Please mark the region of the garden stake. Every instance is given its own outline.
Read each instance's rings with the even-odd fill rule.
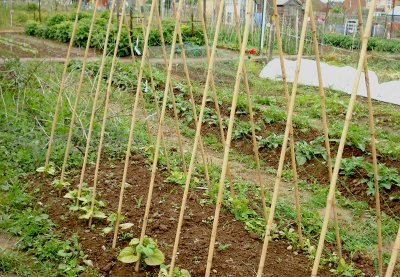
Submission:
[[[81,197],[81,193],[87,164],[91,140],[93,129],[94,119],[96,111],[96,107],[102,81],[102,77],[105,63],[107,54],[107,50],[110,32],[112,23],[113,13],[110,13],[108,22],[107,26],[106,35],[104,43],[104,47],[102,55],[101,63],[99,71],[96,90],[94,95],[90,120],[88,132],[86,144],[84,157],[81,172],[79,184],[78,189],[78,194],[77,198]],[[112,7],[115,4],[115,0],[112,1]],[[77,205],[79,202],[77,199]]]
[[[145,236],[148,219],[154,186],[155,181],[155,177],[157,169],[158,158],[160,145],[161,135],[164,124],[168,94],[169,87],[171,82],[172,68],[174,58],[177,35],[179,28],[177,25],[180,24],[180,20],[181,12],[183,4],[183,0],[179,0],[178,10],[175,16],[175,26],[171,48],[171,50],[167,72],[162,108],[161,112],[159,125],[156,145],[152,168],[151,177],[146,205],[145,214],[144,214],[142,230],[141,229],[140,243],[143,243],[144,237]],[[146,35],[145,45],[147,48],[148,39],[150,31],[150,25],[153,15],[154,10],[158,0],[153,0],[152,3],[151,13],[149,17],[148,29]],[[136,263],[135,270],[137,273],[139,269],[140,254],[139,252],[139,261]]]
[[[138,74],[136,62],[136,58],[135,58],[133,46],[131,38],[131,32],[129,27],[127,18],[125,13],[122,14],[123,18],[126,31],[127,31],[128,41],[129,46],[131,55],[132,63],[135,70],[135,74],[137,80]],[[140,93],[141,101],[141,103],[143,107],[143,114],[144,120],[146,123],[146,127],[149,138],[150,145],[153,145],[153,143],[151,131],[150,127],[149,122],[147,119],[146,104],[143,94],[144,93]]]
[[[282,174],[289,135],[291,130],[293,113],[297,88],[302,56],[303,56],[304,44],[305,40],[307,23],[309,12],[311,0],[307,0],[306,2],[303,23],[300,42],[298,52],[291,96],[290,97],[290,102],[287,109],[287,120],[285,129],[285,133],[283,143],[281,151],[277,175],[275,180],[275,184],[271,204],[268,220],[265,233],[263,246],[259,265],[257,275],[259,277],[261,277],[264,269],[266,255],[267,251],[268,243],[271,238],[271,234],[270,234],[274,217],[275,210],[276,208]]]
[[[134,55],[133,45],[131,39],[131,34],[130,29],[128,25],[128,21],[125,14],[124,15],[125,21],[125,26],[127,30],[128,35],[128,39],[131,53],[132,59],[133,64],[135,68],[135,73],[137,80],[138,78],[138,74],[135,56]],[[143,115],[146,122],[147,130],[149,135],[150,143],[152,146],[153,144],[151,129],[149,123],[147,119],[146,104],[142,91],[140,91],[140,95],[143,108]],[[170,168],[167,149],[166,147],[164,135],[162,138],[163,147],[165,155],[167,168],[169,170]],[[150,65],[149,72],[152,87],[155,91],[154,81],[153,80],[150,62],[149,63],[149,58],[148,61],[148,65]],[[157,110],[157,114],[159,117],[159,115],[158,108],[159,110],[157,99],[155,96],[155,102]]]
[[[218,101],[218,96],[217,96],[213,72],[211,72],[211,87],[213,95],[214,105],[216,111],[218,123],[219,124],[220,136],[220,140],[222,144],[223,146],[225,142],[225,132],[223,127],[223,123],[221,114]],[[204,17],[200,17],[200,20],[202,28],[207,58],[207,63],[211,62],[210,61],[210,55],[209,42]],[[230,171],[230,167],[228,163],[227,177],[228,176],[230,190],[231,196],[233,199],[235,197],[235,193],[233,185],[233,179]],[[202,1],[198,1],[198,8],[199,14],[203,14],[202,7]]]
[[[250,120],[251,126],[252,138],[254,155],[256,162],[257,174],[258,180],[260,187],[260,191],[264,218],[266,222],[268,215],[265,197],[265,185],[263,181],[260,163],[259,154],[256,137],[254,120],[252,104],[251,95],[245,63],[244,62],[243,69],[243,77],[245,85]],[[235,21],[235,28],[237,33],[238,45],[239,49],[243,48],[242,47],[242,40],[240,30],[239,19],[238,15],[237,10],[236,0],[233,0],[234,15]]]
[[[159,104],[157,98],[157,94],[154,82],[150,60],[149,51],[147,51],[147,58],[146,56],[148,68],[151,86],[153,91],[153,95],[155,103],[157,118],[159,120],[160,113],[159,108]],[[164,156],[165,156],[167,169],[170,170],[170,164],[168,156],[168,152],[165,141],[164,133],[162,133],[162,138],[163,148],[165,153]],[[145,30],[144,21],[142,15],[140,7],[138,10],[140,22],[141,22],[142,34],[144,38],[145,36]],[[139,7],[140,5],[138,1],[136,1],[137,6]],[[143,95],[143,93],[141,90],[141,95]]]
[[[207,72],[207,76],[202,97],[202,102],[199,115],[198,120],[196,127],[196,132],[192,151],[191,160],[189,166],[188,173],[186,179],[184,191],[182,199],[180,213],[177,228],[175,235],[175,239],[169,272],[169,277],[172,277],[176,259],[180,237],[181,229],[183,224],[184,216],[190,185],[191,177],[193,172],[195,159],[199,140],[206,103],[210,81],[212,77],[212,72],[214,68],[216,52],[216,46],[218,42],[218,38],[221,26],[224,3],[224,0],[220,0],[220,8],[218,12],[218,16],[215,28],[215,32],[213,44]]]
[[[174,113],[175,127],[176,134],[178,141],[178,149],[181,156],[182,166],[183,171],[186,175],[187,170],[186,167],[185,152],[183,151],[182,138],[182,137],[179,126],[179,119],[178,114],[176,108],[174,89],[172,86],[172,81],[170,84],[171,95],[172,109]],[[161,45],[163,50],[163,54],[165,53],[165,49],[164,36],[162,29],[163,28],[159,26],[159,28],[158,28],[161,40]],[[143,33],[144,31],[144,24],[142,18],[142,13],[139,8],[139,15],[141,19],[142,23]],[[166,57],[164,55],[164,63],[166,70],[168,67]],[[149,52],[147,52],[149,64],[149,69],[151,72],[151,66],[150,61]],[[156,4],[156,8],[159,5],[157,4]]]
[[[394,268],[397,260],[398,254],[400,250],[400,225],[399,228],[394,245],[392,250],[390,262],[389,262],[385,276],[386,277],[392,277],[393,275]]]
[[[112,79],[114,74],[116,61],[117,59],[117,54],[121,35],[123,22],[123,17],[121,16],[119,23],[117,37],[115,45],[110,72],[109,78],[108,80],[107,89],[104,106],[104,110],[101,130],[100,137],[97,154],[97,158],[95,168],[92,196],[91,199],[91,205],[89,223],[89,228],[92,222],[93,216],[94,205],[95,201],[98,176],[101,158],[102,147],[106,125],[108,107],[112,86]],[[125,12],[126,0],[122,0],[122,6],[121,10]],[[101,76],[98,77],[101,78]]]
[[[178,149],[181,156],[183,173],[184,171],[185,175],[187,172],[185,156],[185,152],[183,151],[182,138],[181,132],[179,126],[179,120],[178,113],[176,109],[176,106],[174,89],[171,81],[170,85],[171,95],[172,109],[174,113],[175,126],[176,134],[178,141]],[[162,34],[162,27],[158,26],[158,30],[160,34],[161,41],[161,45],[163,50],[163,56],[165,52],[164,34]],[[166,70],[168,67],[167,60],[165,56],[164,57],[164,63]],[[140,17],[141,16],[141,12],[139,8]],[[150,63],[149,61],[149,65],[150,67]],[[158,6],[158,4],[155,5]],[[157,7],[156,10],[157,12]],[[157,22],[158,24],[158,19]]]
[[[371,141],[371,148],[373,163],[374,177],[375,199],[376,225],[377,223],[377,249],[378,247],[377,259],[379,270],[379,276],[383,276],[383,258],[382,233],[381,216],[380,199],[379,184],[378,179],[379,181],[378,165],[376,149],[375,129],[374,122],[374,115],[371,97],[370,83],[369,78],[368,65],[367,56],[365,56],[363,67],[364,74],[367,93],[367,98],[369,114],[369,122]],[[363,20],[361,8],[361,1],[357,0],[357,11],[359,23],[360,37],[362,38],[364,35],[363,24]]]
[[[59,111],[59,107],[61,103],[62,96],[64,89],[66,79],[67,75],[67,70],[70,58],[71,51],[74,41],[77,25],[81,8],[82,0],[79,0],[78,3],[75,19],[71,35],[71,37],[67,53],[65,60],[64,65],[60,87],[56,104],[55,111],[52,124],[50,137],[47,151],[45,161],[45,168],[47,168],[49,163],[52,148],[52,144],[54,139],[55,130]]]
[[[297,227],[297,231],[299,235],[299,243],[301,249],[303,247],[302,234],[301,224],[301,220],[300,199],[298,187],[298,177],[296,160],[295,151],[295,142],[294,138],[292,122],[290,122],[289,140],[291,160],[291,165],[293,173],[294,188],[295,196],[296,215]],[[280,24],[277,7],[277,5],[274,1],[274,5],[275,31],[276,35],[281,67],[282,76],[282,80],[284,88],[285,97],[287,102],[287,114],[290,105],[290,101],[289,90],[287,82],[286,69],[285,69],[283,52],[282,45],[281,35]],[[272,41],[275,37],[271,37]]]
[[[333,197],[335,193],[341,161],[342,157],[348,130],[351,120],[354,107],[363,65],[365,61],[368,40],[371,29],[373,14],[376,4],[376,0],[372,0],[370,6],[366,25],[365,30],[362,41],[362,45],[357,69],[353,88],[349,104],[338,150],[334,169],[330,185],[329,193],[327,199],[327,204],[323,223],[318,246],[314,263],[312,271],[312,276],[316,277],[324,244],[327,229],[329,221],[329,214],[332,207]]]
[[[312,33],[314,50],[316,62],[317,72],[319,84],[319,89],[320,99],[322,118],[322,122],[324,134],[324,140],[325,146],[327,153],[327,164],[328,168],[329,180],[331,180],[332,176],[332,163],[330,146],[329,137],[329,133],[327,121],[326,109],[325,98],[325,94],[322,75],[321,70],[320,59],[320,55],[317,37],[316,34],[316,29],[315,20],[314,16],[312,2],[310,8],[310,21]],[[338,251],[338,256],[340,260],[342,257],[342,248],[340,235],[338,221],[336,206],[336,196],[334,195],[332,206],[333,218],[334,220],[335,234]]]
[[[77,90],[76,92],[74,104],[70,123],[68,137],[64,155],[64,158],[60,178],[60,183],[62,184],[64,180],[65,171],[69,154],[71,141],[73,133],[75,122],[75,117],[77,113],[78,105],[82,88],[84,76],[88,58],[88,56],[93,29],[95,23],[98,4],[99,0],[96,0],[95,3],[95,7],[94,7],[91,21],[85,50],[84,55],[81,72]],[[62,190],[62,186],[61,188],[60,190]]]
[[[233,93],[232,102],[229,121],[228,128],[224,150],[224,155],[221,174],[219,183],[217,200],[216,205],[211,236],[205,276],[209,277],[211,272],[212,263],[215,247],[215,243],[217,234],[218,224],[220,212],[223,196],[224,186],[228,162],[231,141],[235,116],[237,101],[239,93],[240,87],[241,76],[244,68],[244,61],[248,39],[250,26],[252,18],[253,1],[248,1],[247,5],[246,14],[246,18],[243,37],[243,42],[240,51],[239,63],[237,71],[235,85]]]
[[[117,238],[120,219],[123,201],[123,197],[125,185],[126,184],[127,172],[129,164],[129,160],[131,153],[131,148],[133,139],[133,135],[136,121],[136,114],[137,114],[139,98],[142,85],[142,81],[144,68],[146,60],[148,49],[148,41],[150,32],[151,24],[152,17],[153,17],[156,0],[153,0],[149,16],[149,20],[147,24],[147,30],[145,33],[144,45],[137,84],[137,89],[135,97],[134,106],[132,110],[131,121],[126,153],[125,160],[123,175],[121,185],[118,207],[117,212],[117,218],[115,224],[113,240],[112,244],[112,248],[115,249],[116,245]],[[162,129],[162,125],[160,125],[160,129],[157,138],[157,143],[159,147],[161,137]],[[153,156],[158,158],[159,148],[157,146]],[[164,115],[160,114],[160,121],[163,116]],[[143,240],[140,242],[143,243]]]
[[[195,125],[197,125],[197,114],[195,100],[194,102],[193,89],[191,83],[189,72],[187,65],[187,61],[183,42],[180,27],[179,25],[178,35],[181,52],[182,57],[184,70],[189,90],[190,100],[191,98],[192,109],[194,121]],[[201,155],[205,172],[206,181],[208,189],[211,190],[211,183],[210,181],[207,160],[201,135],[200,134],[199,142]],[[156,14],[158,25],[160,29],[160,35],[162,44],[164,63],[167,64],[165,46],[163,34],[162,29],[162,25],[161,20],[159,14],[158,7],[156,10]],[[174,14],[176,13],[175,9],[175,5],[173,2],[173,8]]]

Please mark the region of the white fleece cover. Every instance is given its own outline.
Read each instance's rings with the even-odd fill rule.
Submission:
[[[321,62],[321,69],[324,87],[342,91],[348,94],[352,93],[356,73],[356,69],[349,66],[336,66]],[[379,83],[377,75],[374,71],[369,71],[371,94],[372,99],[389,103],[400,105],[400,80],[397,80],[383,83]],[[301,64],[299,78],[299,84],[314,86],[319,86],[316,66],[316,62],[314,60],[306,59],[302,59]],[[260,78],[267,78],[273,80],[281,80],[282,78],[279,58],[275,58],[266,65],[260,73]],[[284,60],[288,83],[289,82],[293,82],[295,69],[296,65],[296,61]],[[357,95],[366,97],[366,88],[365,84],[364,73],[362,73],[358,89]]]

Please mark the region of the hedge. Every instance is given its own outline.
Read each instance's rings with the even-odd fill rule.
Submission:
[[[25,25],[25,30],[26,34],[39,37],[56,40],[62,42],[67,42],[71,39],[72,28],[74,21],[74,15],[70,14],[57,14],[50,17],[43,23],[30,20]],[[103,12],[96,20],[92,37],[90,47],[103,50],[106,33],[106,29],[108,21],[108,12]],[[87,40],[90,27],[91,18],[90,14],[84,13],[80,15],[74,41],[74,45],[80,47],[85,47]],[[198,24],[194,24],[193,35],[191,25],[187,24],[181,24],[182,37],[184,42],[196,45],[204,45],[203,32]],[[166,44],[171,45],[175,24],[173,20],[163,20],[163,33]],[[129,56],[129,43],[127,31],[123,28],[118,49],[118,56]],[[158,28],[152,26],[149,36],[149,46],[161,46],[161,40]],[[118,30],[118,25],[114,22],[111,28],[107,51],[111,54],[114,50],[116,37]],[[134,28],[132,35],[132,41],[136,42],[136,40],[139,36],[140,45],[143,46],[143,38],[141,28]]]
[[[361,46],[360,37],[354,37],[354,41],[352,36],[347,36],[347,35],[328,33],[330,34],[324,34],[324,44],[331,45],[337,47],[349,49],[351,48],[355,49],[359,49]],[[390,40],[382,38],[371,37],[368,41],[368,50],[374,50],[379,51],[396,53],[400,52],[400,40],[392,39]]]

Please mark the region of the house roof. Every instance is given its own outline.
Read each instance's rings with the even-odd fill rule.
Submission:
[[[301,1],[297,0],[277,0],[277,6],[283,6],[291,2],[292,1],[299,5],[302,5]]]
[[[394,16],[400,16],[400,6],[396,6],[394,9],[394,12],[392,8],[389,12],[387,12],[388,17],[389,15],[390,17],[393,13]]]

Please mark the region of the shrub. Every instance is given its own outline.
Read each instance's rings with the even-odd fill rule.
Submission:
[[[55,28],[54,39],[55,39],[61,42],[67,42],[70,40],[71,36],[73,23],[68,21],[64,21],[66,22],[63,22],[54,26]]]
[[[44,38],[47,38],[48,31],[49,27],[48,26],[43,24],[39,24],[38,27],[37,31],[36,32],[36,36]]]
[[[66,21],[67,18],[66,15],[62,14],[56,14],[52,16],[47,19],[46,24],[49,26],[53,26],[58,24],[64,21]]]
[[[44,24],[34,23],[30,21],[25,25],[25,30],[27,34],[56,40],[67,43],[70,39],[75,17],[75,14],[56,14],[48,18]],[[91,41],[90,46],[103,51],[109,14],[108,12],[103,12],[96,20]],[[86,46],[88,35],[90,29],[91,13],[81,13],[79,17],[74,44],[80,47]],[[195,45],[204,45],[203,33],[199,24],[194,25],[192,31],[192,26],[188,24],[182,24],[181,29],[183,42]],[[127,32],[124,27],[122,31],[117,56],[126,56],[130,55],[129,41]],[[163,33],[166,45],[170,45],[172,41],[175,24],[174,20],[163,20]],[[114,22],[111,28],[107,50],[108,54],[113,54],[115,47],[116,39],[118,31],[118,25]],[[149,46],[161,46],[161,39],[158,28],[155,26],[151,28],[149,36]],[[139,48],[143,49],[143,37],[141,28],[133,29],[131,34],[134,45],[139,38]]]
[[[26,7],[26,10],[29,11],[38,11],[38,5],[35,3],[28,3]]]
[[[351,48],[355,49],[359,49],[361,45],[360,37],[355,37],[339,34],[329,33],[323,35],[325,44],[330,45],[337,47],[350,49]],[[388,40],[383,38],[371,37],[368,41],[367,50],[374,50],[388,52],[397,53],[395,52],[400,52],[400,41],[395,39]]]
[[[74,44],[79,47],[85,47],[88,38],[91,22],[91,20],[89,19],[84,19],[80,21],[79,22],[77,26],[75,37]]]
[[[30,20],[26,22],[25,27],[25,33],[32,36],[38,35],[37,32],[39,28],[39,24],[38,22],[33,20]]]

